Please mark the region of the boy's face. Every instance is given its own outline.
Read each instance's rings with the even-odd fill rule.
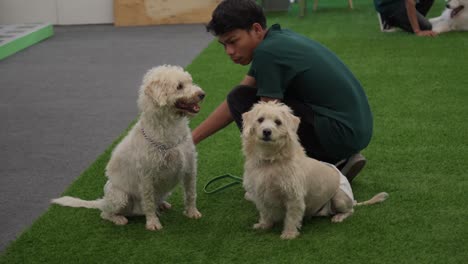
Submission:
[[[244,65],[248,65],[252,61],[253,55],[254,50],[263,39],[265,31],[261,27],[260,25],[256,23],[252,26],[251,30],[236,29],[221,35],[218,38],[219,43],[223,45],[226,53],[231,59],[234,63]]]

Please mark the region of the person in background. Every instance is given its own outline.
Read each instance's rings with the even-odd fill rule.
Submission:
[[[405,31],[416,34],[418,36],[437,36],[436,32],[432,31],[432,26],[428,19],[425,17],[429,11],[433,4],[434,0],[374,0],[374,5],[378,15],[382,32],[387,32],[394,31],[393,28],[395,27],[403,29]]]

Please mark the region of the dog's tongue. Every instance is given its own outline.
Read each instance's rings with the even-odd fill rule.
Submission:
[[[180,103],[182,102],[178,103],[177,102],[176,107],[177,107],[193,113],[198,113],[200,110],[200,106],[196,103],[192,104]]]
[[[452,18],[456,16],[464,7],[465,6],[458,6],[458,7],[452,10],[450,15],[451,17]]]
[[[196,104],[190,104],[184,105],[184,108],[189,111],[193,113],[198,113],[200,111],[200,107],[199,105],[195,103]]]

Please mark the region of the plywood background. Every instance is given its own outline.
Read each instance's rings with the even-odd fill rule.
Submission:
[[[114,0],[114,25],[119,26],[155,25],[158,24],[180,24],[207,23],[211,18],[211,13],[221,0]]]

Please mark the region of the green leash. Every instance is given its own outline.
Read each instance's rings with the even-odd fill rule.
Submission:
[[[242,183],[242,178],[237,176],[232,175],[228,173],[220,176],[218,176],[210,180],[204,187],[204,192],[208,194],[213,194],[228,188],[234,185]],[[221,180],[226,178],[228,178],[232,180],[231,182],[222,186],[212,190],[208,190],[208,186],[220,180]]]

